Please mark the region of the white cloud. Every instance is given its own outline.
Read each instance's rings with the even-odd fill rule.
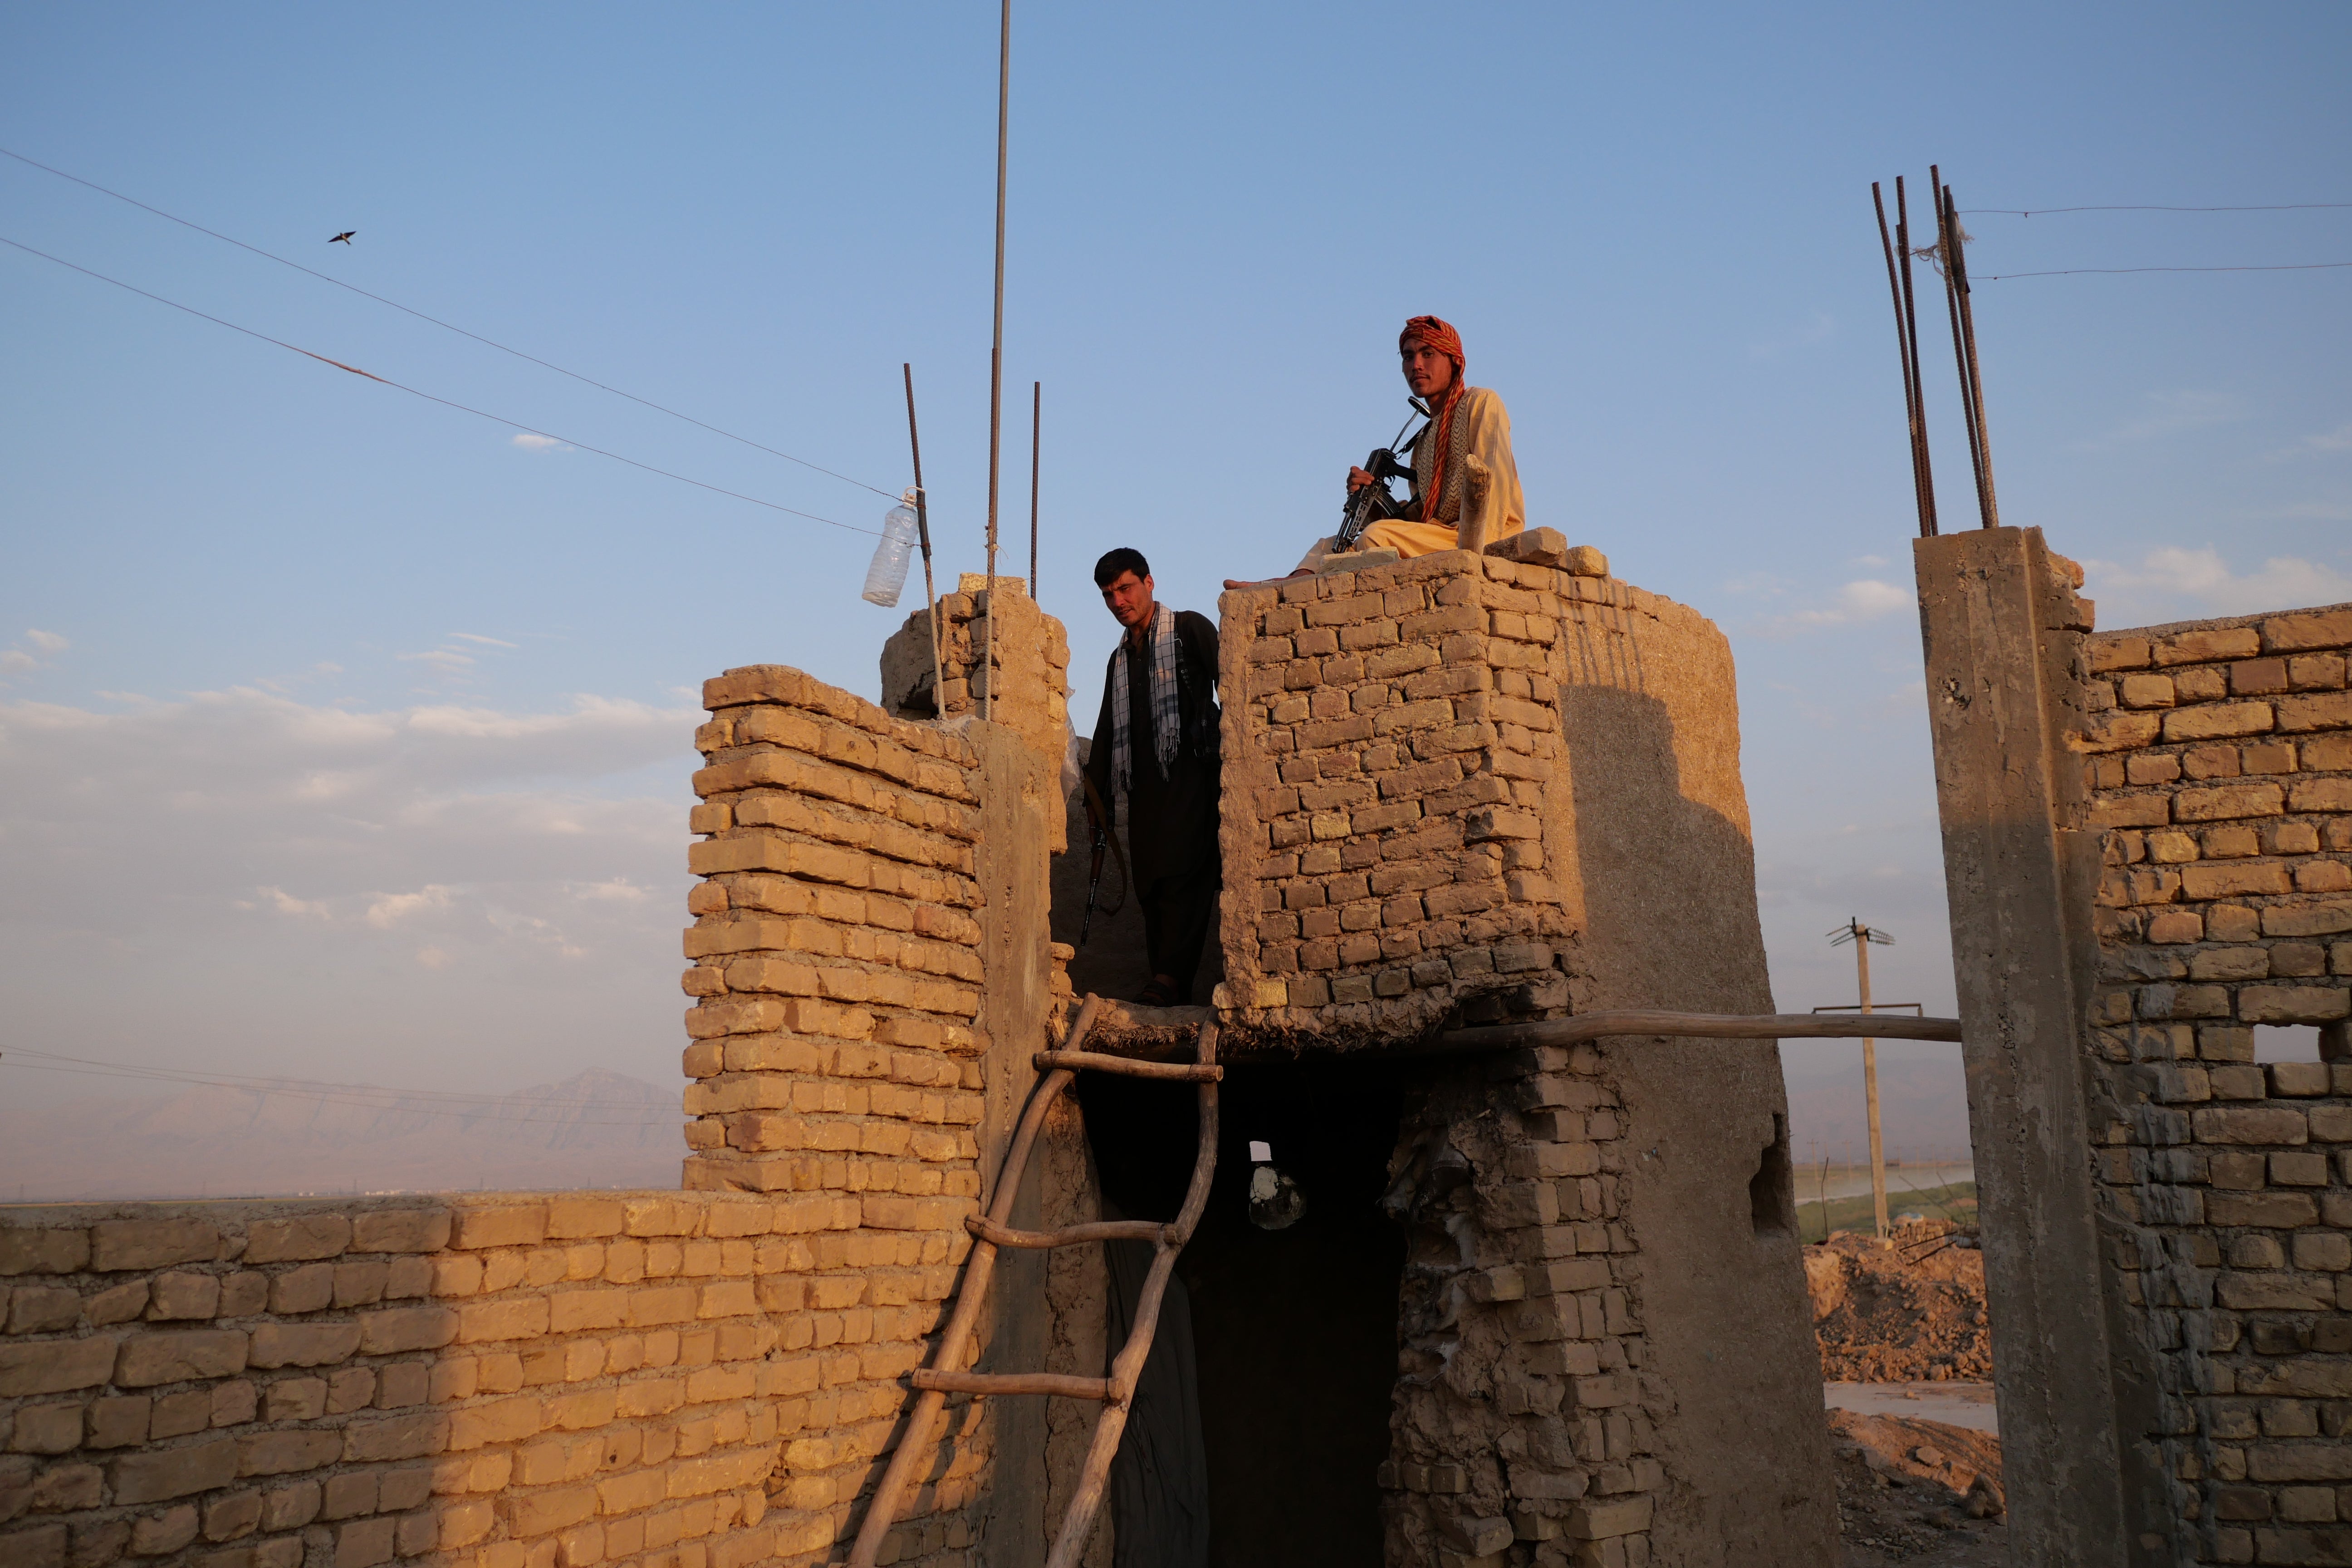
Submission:
[[[2352,422],[2347,422],[2332,430],[2303,436],[2297,445],[2273,455],[2279,457],[2296,457],[2352,451]]]
[[[677,929],[686,921],[684,856],[697,709],[584,696],[546,713],[441,702],[387,708],[298,699],[242,687],[158,700],[48,703],[0,695],[0,984],[14,1027],[27,1036],[71,1033],[95,1054],[142,1061],[165,1049],[233,1070],[445,1083],[530,1082],[574,1070],[583,1058],[658,1079],[675,1068]],[[103,1019],[88,1016],[85,978],[94,963],[117,976]]]
[[[477,662],[474,657],[460,650],[441,648],[423,652],[401,653],[395,656],[399,660],[420,662],[433,666],[447,673],[457,673],[474,666]]]
[[[625,878],[616,878],[595,883],[572,885],[567,889],[574,899],[584,900],[637,902],[649,896],[650,889],[631,882]]]
[[[572,450],[570,445],[553,437],[529,432],[518,432],[510,437],[513,446],[528,450],[536,451],[559,450]]]
[[[379,895],[368,907],[365,916],[368,924],[378,929],[388,929],[407,916],[422,910],[446,909],[450,903],[451,889],[442,885],[429,884],[415,893]]]
[[[324,903],[298,899],[275,885],[257,889],[258,893],[269,899],[278,912],[290,916],[322,919],[331,919],[331,911]]]
[[[2134,444],[2181,434],[2190,430],[2241,421],[2251,416],[2242,399],[2231,393],[2187,390],[2147,393],[2144,411],[2121,422],[2100,438],[2104,443]]]
[[[481,635],[461,632],[448,634],[452,638],[492,647],[512,649],[520,646],[515,643]]]
[[[2099,603],[2099,621],[2105,629],[2177,619],[2246,614],[2352,600],[2352,576],[2326,564],[2295,557],[2270,557],[2254,572],[2234,573],[2214,546],[2193,549],[2165,545],[2147,552],[2137,564],[2085,559],[2085,594]]]
[[[36,628],[28,628],[20,642],[30,645],[30,648],[21,646],[0,649],[0,677],[21,674],[47,667],[55,655],[70,646],[68,639],[61,635]]]
[[[1769,633],[1785,634],[1811,628],[1852,625],[1874,621],[1896,613],[1910,610],[1916,602],[1911,591],[1878,579],[1860,579],[1842,584],[1831,605],[1792,612],[1769,619],[1760,628]]]

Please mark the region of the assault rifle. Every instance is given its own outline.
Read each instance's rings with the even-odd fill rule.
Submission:
[[[1405,516],[1410,503],[1397,501],[1388,486],[1391,479],[1411,479],[1412,468],[1399,458],[1399,452],[1409,454],[1427,426],[1407,441],[1404,429],[1412,423],[1410,416],[1391,447],[1371,451],[1363,466],[1372,477],[1371,482],[1349,493],[1343,504],[1343,521],[1334,540],[1340,550],[1350,548],[1373,521]],[[1411,402],[1416,415],[1426,418],[1429,410],[1416,399]]]
[[[1121,874],[1123,887],[1117,902],[1108,913],[1114,916],[1123,909],[1127,889],[1131,887],[1132,876],[1124,852],[1111,826],[1111,815],[1091,776],[1082,770],[1081,778],[1087,802],[1087,815],[1096,830],[1092,849],[1088,896],[1076,946],[1083,947],[1087,941],[1103,873],[1106,849],[1116,858]]]

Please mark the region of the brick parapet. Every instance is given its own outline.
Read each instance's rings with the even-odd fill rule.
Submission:
[[[2115,1114],[2095,1137],[2102,1194],[2117,1237],[2110,1263],[2161,1390],[2158,1434],[2175,1502],[2207,1563],[2331,1561],[2352,1550],[2352,692],[2347,689],[2352,605],[2107,633],[2086,639],[2090,731],[2082,741],[2105,866],[2097,895],[2101,968],[2089,1039]],[[2325,1060],[2255,1064],[2254,1026],[2319,1025]]]
[[[1402,563],[1228,592],[1221,602],[1224,773],[1224,1005],[1246,1031],[1409,1037],[1466,1007],[1476,1017],[1550,1014],[1568,1005],[1582,915],[1561,709],[1563,689],[1582,685],[1644,690],[1643,637],[1656,630],[1696,642],[1720,637],[1696,612],[1621,582],[1537,563],[1450,551]]]
[[[816,1551],[847,1500],[812,1493],[836,1467],[811,1464],[814,1450],[885,1430],[896,1409],[891,1384],[942,1288],[929,1283],[897,1310],[842,1308],[827,1301],[824,1282],[843,1266],[842,1245],[803,1211],[730,1194],[605,1193],[0,1209],[0,1283],[9,1331],[0,1349],[0,1562],[100,1565],[130,1553],[227,1568],[294,1568],[307,1561],[355,1568],[398,1560],[502,1568],[545,1562],[738,1564]]]

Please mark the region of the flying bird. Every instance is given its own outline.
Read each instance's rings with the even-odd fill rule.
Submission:
[[[356,231],[345,231],[331,237],[330,243],[339,242],[350,245]]]

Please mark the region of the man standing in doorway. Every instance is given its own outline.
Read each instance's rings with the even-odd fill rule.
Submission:
[[[1156,600],[1149,563],[1137,550],[1120,547],[1100,557],[1094,579],[1124,633],[1110,657],[1087,768],[1095,789],[1088,808],[1098,827],[1117,827],[1099,819],[1103,809],[1124,814],[1133,880],[1144,917],[1151,979],[1135,1001],[1156,1006],[1189,1005],[1221,884],[1218,846],[1219,710],[1215,698],[1219,633],[1212,621],[1197,613],[1175,611]]]

